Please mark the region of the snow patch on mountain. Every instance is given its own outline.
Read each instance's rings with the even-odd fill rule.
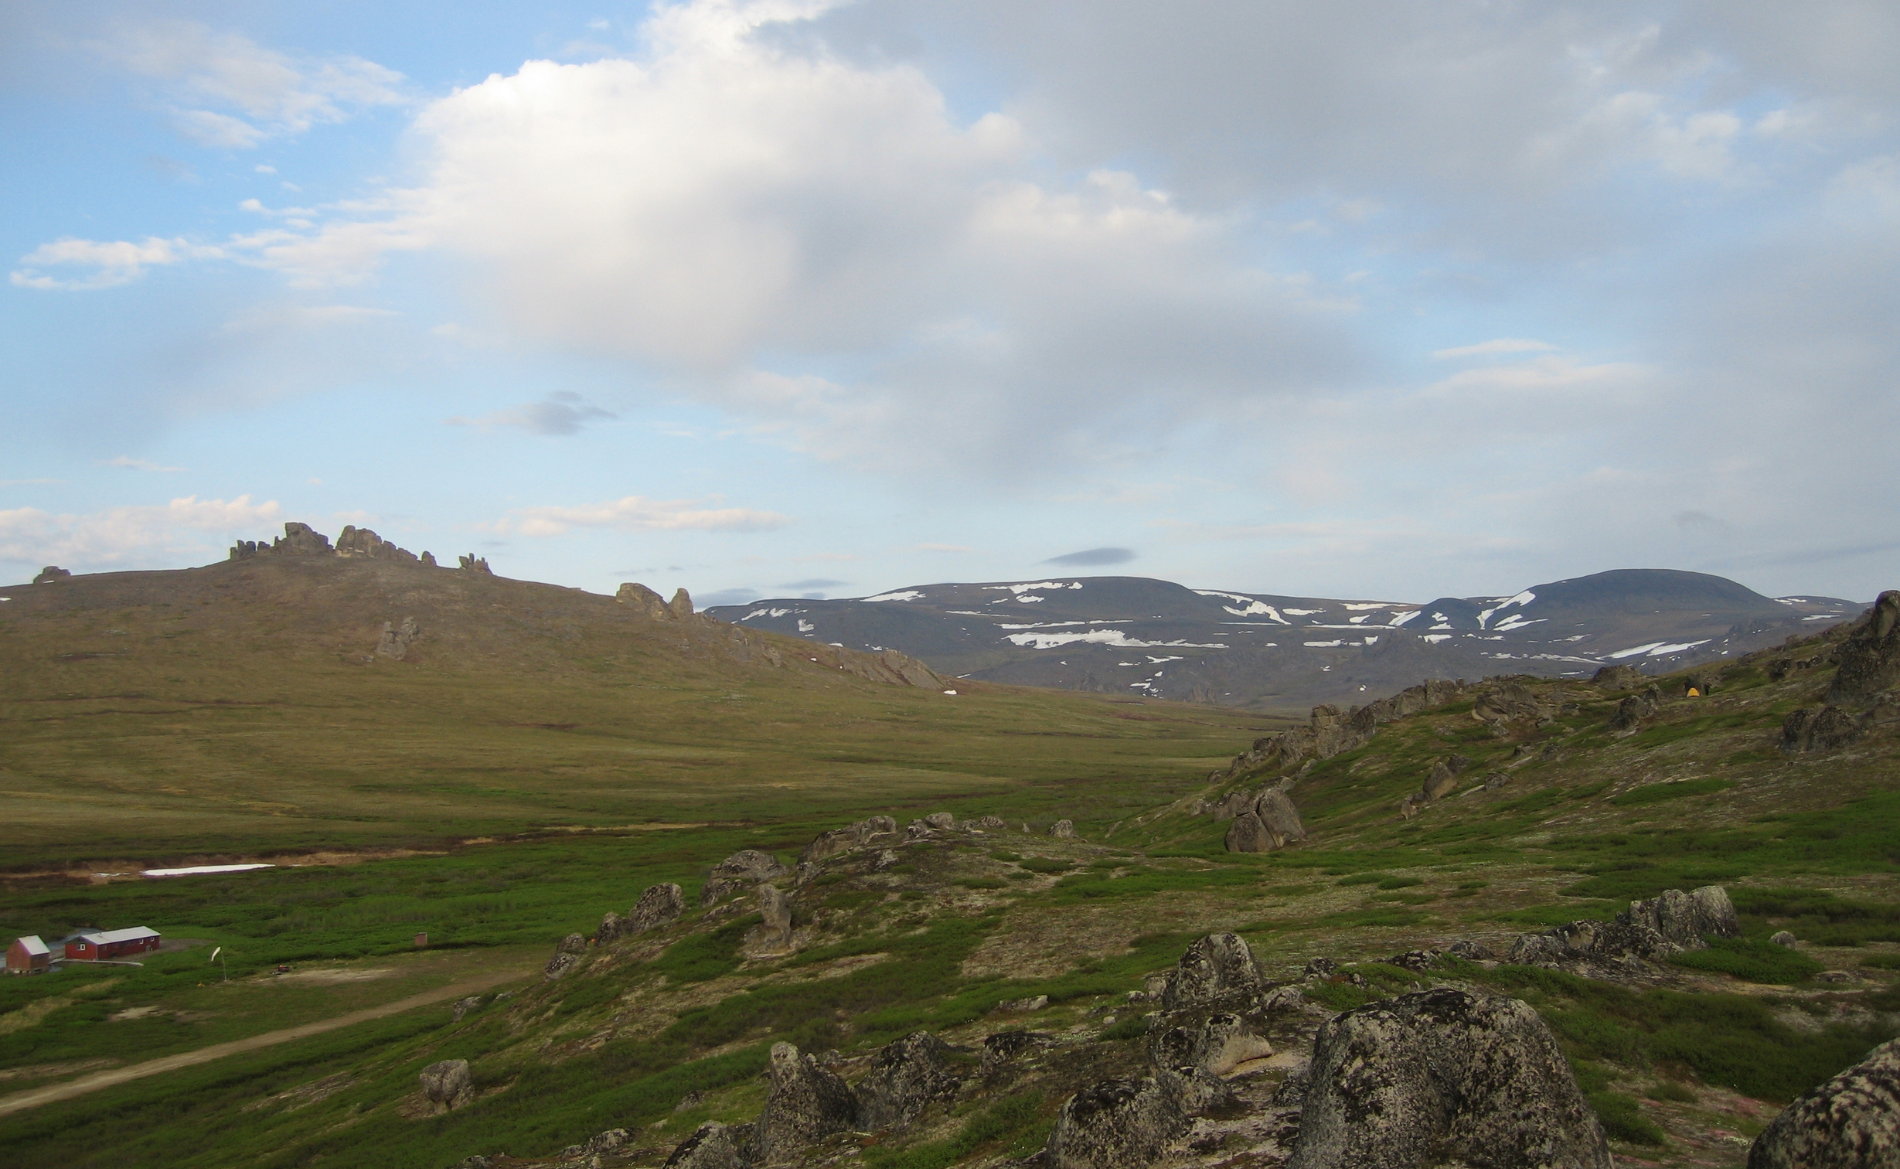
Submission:
[[[1057,648],[1071,644],[1096,644],[1121,648],[1172,648],[1177,647],[1219,649],[1228,649],[1227,645],[1220,643],[1194,643],[1183,640],[1165,641],[1151,641],[1129,638],[1122,630],[1102,629],[1072,633],[1015,633],[1006,635],[1006,640],[1018,646],[1040,650]]]

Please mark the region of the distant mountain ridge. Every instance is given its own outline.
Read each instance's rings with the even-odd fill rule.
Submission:
[[[1298,707],[1326,701],[1365,701],[1432,677],[1479,677],[1506,672],[1579,677],[1620,662],[1658,673],[1735,655],[1854,618],[1865,605],[1819,596],[1768,598],[1721,576],[1667,569],[1623,569],[1541,584],[1507,595],[1412,602],[1301,597],[1186,587],[1172,582],[1140,577],[1053,577],[1016,581],[917,585],[850,600],[773,599],[708,609],[717,619],[853,649],[899,649],[947,673],[990,681],[1243,706]]]

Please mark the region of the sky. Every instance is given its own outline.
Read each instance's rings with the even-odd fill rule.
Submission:
[[[296,519],[334,536],[350,523],[418,552],[485,555],[499,574],[611,592],[625,579],[729,604],[762,596],[859,596],[930,581],[1032,579],[1051,570],[1142,575],[1249,592],[1391,599],[1492,595],[1610,568],[1661,567],[1720,573],[1766,593],[1869,598],[1900,580],[1900,7],[1887,0],[1618,2],[1204,0],[1191,5],[973,0],[690,0],[649,6],[552,2],[80,3],[0,6],[0,411],[0,580],[24,581],[45,564],[90,572],[203,565]]]

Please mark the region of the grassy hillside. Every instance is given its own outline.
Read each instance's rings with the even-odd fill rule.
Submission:
[[[1273,722],[1255,714],[1167,707],[956,682],[958,694],[858,677],[867,656],[704,621],[656,621],[615,600],[575,590],[418,565],[326,556],[258,558],[180,572],[109,574],[7,590],[0,617],[0,836],[8,866],[418,844],[555,827],[777,819],[866,805],[1002,797],[1020,812],[1088,803],[1096,815],[1207,770]],[[399,662],[374,652],[384,623],[415,619],[421,634]]]
[[[1201,933],[1233,929],[1249,941],[1268,976],[1300,987],[1306,1004],[1277,1016],[1276,1055],[1242,1084],[1262,1109],[1327,1014],[1425,985],[1463,985],[1524,998],[1550,1023],[1621,1159],[1670,1166],[1740,1166],[1750,1139],[1781,1105],[1900,1030],[1900,752],[1888,721],[1829,751],[1783,753],[1783,719],[1824,702],[1848,629],[1657,683],[1656,696],[1575,682],[1491,680],[1392,723],[1354,750],[1208,779],[1216,736],[1243,730],[1212,711],[997,692],[949,697],[815,670],[768,668],[718,658],[713,625],[674,658],[681,673],[764,681],[661,692],[723,733],[730,757],[670,807],[687,825],[440,844],[440,852],[199,881],[92,884],[18,878],[8,893],[5,927],[55,934],[77,923],[146,923],[232,949],[229,985],[197,946],[142,966],[0,983],[0,1091],[57,1083],[93,1069],[397,997],[478,969],[521,975],[460,1020],[435,1006],[0,1118],[0,1147],[10,1159],[167,1166],[447,1166],[476,1154],[554,1165],[566,1147],[618,1126],[635,1140],[604,1163],[655,1166],[699,1121],[757,1116],[767,1047],[780,1039],[823,1052],[851,1079],[883,1043],[924,1027],[974,1052],[987,1035],[1028,1026],[1048,1036],[1048,1055],[1008,1070],[969,1068],[965,1092],[905,1133],[829,1143],[813,1159],[886,1169],[996,1164],[1037,1150],[1061,1101],[1082,1086],[1141,1067],[1145,1004],[1129,1000]],[[1404,957],[1469,941],[1503,957],[1518,934],[1578,918],[1608,918],[1631,899],[1715,881],[1729,888],[1745,934],[1611,980],[1494,960]],[[801,939],[795,954],[748,957],[746,936],[761,918],[746,892],[698,909],[696,895],[712,864],[742,846],[791,856],[817,832],[869,813],[926,808],[934,790],[960,815],[1004,814],[1008,828],[934,833],[892,849],[849,852],[786,889]],[[1310,838],[1272,854],[1229,854],[1208,803],[1287,778]],[[538,973],[558,937],[590,928],[659,880],[679,880],[693,909],[660,931],[585,950],[579,967],[553,982]],[[453,705],[457,679],[481,694],[474,648],[453,644],[406,676],[386,664],[335,667],[480,726],[497,708]],[[1172,1164],[1272,1164],[1271,1140],[1245,1117],[1214,1118]],[[417,1092],[417,1071],[446,1057],[470,1060],[480,1098],[448,1115],[430,1115]],[[584,638],[575,654],[657,656],[678,627]],[[579,789],[561,778],[512,805],[584,819]],[[512,691],[543,722],[569,667],[555,654],[537,682]],[[1464,760],[1452,791],[1401,814],[1403,799],[1451,756]],[[823,786],[827,753],[880,752],[852,782]],[[949,777],[938,788],[875,778],[894,759]],[[712,695],[737,692],[761,705],[714,723]],[[660,766],[625,806],[659,807]],[[72,1132],[113,1132],[111,1148],[74,1150]],[[1058,814],[1078,820],[1079,839],[1054,839],[1043,829]],[[423,928],[452,951],[412,953],[409,935]],[[288,983],[268,972],[279,961],[320,978]],[[657,741],[624,718],[614,741]],[[746,724],[770,701],[778,734]],[[1331,977],[1306,974],[1314,957],[1341,964]],[[1027,1013],[1006,1004],[1039,995],[1049,1004]],[[690,746],[693,732],[669,727],[663,741]]]

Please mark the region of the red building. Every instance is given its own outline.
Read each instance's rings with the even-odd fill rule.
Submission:
[[[19,974],[43,972],[50,969],[51,955],[48,946],[36,935],[18,937],[9,947],[6,956],[6,969],[8,973]]]
[[[104,960],[157,950],[161,940],[160,933],[143,926],[111,931],[81,931],[64,941],[65,957],[70,960]]]

